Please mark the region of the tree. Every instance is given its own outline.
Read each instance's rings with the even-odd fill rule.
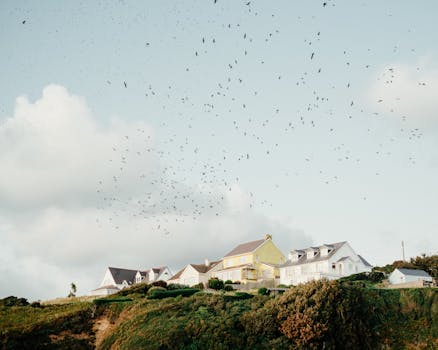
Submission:
[[[423,255],[419,256],[410,259],[410,263],[416,267],[425,271],[429,273],[432,277],[437,278],[438,278],[438,255],[434,255],[428,256],[425,254],[421,254]]]
[[[77,288],[75,284],[75,283],[72,282],[70,287],[70,291],[68,295],[69,298],[77,296],[76,295]]]

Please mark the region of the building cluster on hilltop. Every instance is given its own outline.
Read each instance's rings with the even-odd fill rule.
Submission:
[[[267,235],[262,239],[240,244],[225,255],[221,260],[211,261],[207,259],[201,264],[190,263],[173,275],[167,266],[145,270],[134,270],[108,267],[100,286],[91,292],[92,295],[109,295],[137,283],[152,283],[156,281],[192,286],[202,283],[206,285],[211,278],[235,282],[249,288],[261,286],[274,287],[280,284],[285,285],[296,285],[314,280],[325,279],[331,280],[363,272],[371,272],[372,266],[361,256],[356,254],[347,241],[289,251],[288,260],[273,242],[271,235]]]

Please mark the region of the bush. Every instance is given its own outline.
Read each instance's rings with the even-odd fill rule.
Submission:
[[[224,289],[224,291],[232,291],[235,289],[229,284],[225,284]]]
[[[171,290],[154,290],[148,297],[148,299],[162,299],[172,297],[182,296],[183,297],[187,297],[199,292],[199,289],[189,288],[185,288],[187,289]]]
[[[128,288],[126,288],[120,291],[115,294],[117,297],[122,296],[126,296],[130,294],[134,294],[136,293],[145,295],[151,287],[151,285],[144,283],[138,283],[140,284],[136,284]]]
[[[7,306],[5,307],[20,306],[25,306],[29,305],[29,302],[24,298],[20,298],[13,296],[9,296],[0,300],[0,305]]]
[[[229,301],[244,300],[253,298],[253,295],[245,292],[235,292],[234,295],[224,295],[223,297],[225,301]]]
[[[157,291],[166,291],[166,288],[164,288],[159,286],[156,286],[152,287],[149,289],[147,294],[149,295]]]
[[[171,290],[184,289],[190,288],[189,286],[181,284],[176,283],[172,283],[167,285],[167,290]]]
[[[366,272],[355,274],[349,276],[343,277],[338,280],[341,282],[350,282],[361,281],[374,283],[378,283],[382,282],[385,277],[384,273],[376,271],[372,271],[374,272],[366,273]]]
[[[232,284],[234,283],[230,280],[227,280],[223,283],[226,284]]]
[[[269,290],[267,288],[263,287],[262,287],[258,289],[258,294],[261,295],[269,295]]]
[[[191,287],[193,288],[201,290],[205,289],[204,288],[204,284],[201,282]]]
[[[288,285],[280,284],[276,287],[279,288],[290,288]]]
[[[298,348],[325,348],[370,349],[378,348],[378,338],[383,313],[377,293],[373,290],[366,289],[350,283],[340,283],[336,281],[313,281],[288,290],[282,295],[272,300],[273,307],[276,313],[280,331]]]
[[[210,278],[208,282],[208,287],[215,290],[222,290],[224,287],[224,283],[223,281],[218,279],[219,278]]]
[[[242,281],[235,281],[231,283],[234,284],[239,284],[240,286],[241,282]]]
[[[152,286],[162,287],[163,288],[167,288],[167,283],[165,281],[159,280],[160,281],[156,281],[152,283]]]

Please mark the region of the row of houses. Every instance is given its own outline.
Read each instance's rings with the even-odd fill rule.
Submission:
[[[91,292],[92,295],[106,295],[111,294],[136,283],[151,283],[155,281],[162,280],[166,282],[191,286],[201,283],[206,284],[210,278],[216,278],[253,286],[261,285],[274,286],[281,284],[288,285],[295,285],[313,280],[326,279],[336,279],[356,273],[370,272],[372,267],[362,256],[358,255],[346,241],[290,251],[287,258],[274,243],[271,235],[267,235],[262,239],[243,243],[236,246],[219,260],[213,261],[205,259],[204,263],[190,263],[173,275],[167,266],[152,268],[146,271],[122,269],[112,267],[108,267],[101,284],[98,288]]]

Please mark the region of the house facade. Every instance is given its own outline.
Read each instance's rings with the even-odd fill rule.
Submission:
[[[103,296],[113,294],[136,283],[151,283],[160,280],[167,281],[172,275],[168,267],[163,265],[162,267],[152,268],[149,270],[144,271],[120,268],[112,267],[108,267],[105,273],[102,281],[99,287],[91,291],[88,295],[99,295]]]
[[[308,282],[314,280],[325,279],[332,280],[358,273],[365,272],[371,272],[372,266],[362,257],[354,252],[348,242],[343,242],[335,243],[295,250],[290,251],[287,262],[280,267],[280,284],[289,285],[295,285]]]
[[[423,270],[408,269],[402,268],[397,268],[389,275],[388,279],[389,283],[393,285],[397,284],[401,284],[420,281],[425,281],[431,283],[433,282],[433,278],[428,273]]]
[[[222,261],[216,261],[210,262],[207,258],[204,264],[189,264],[179,271],[173,276],[168,280],[168,283],[172,283],[191,286],[201,283],[207,285],[208,281],[212,276],[214,272],[222,267]]]
[[[279,278],[279,268],[280,264],[284,264],[286,260],[284,255],[275,245],[272,241],[272,235],[266,235],[264,239],[244,243],[237,246],[227,254],[224,257],[222,261],[222,267],[212,272],[212,276],[224,280],[238,281],[242,283],[269,281],[274,281]]]
[[[170,271],[170,270],[167,266],[163,266],[161,267],[151,268],[150,270],[142,271],[137,271],[135,277],[135,283],[152,283],[159,280],[166,281],[173,276],[172,275]]]

